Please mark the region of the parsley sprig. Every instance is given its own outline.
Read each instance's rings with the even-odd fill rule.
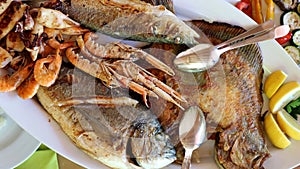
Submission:
[[[286,105],[284,109],[289,113],[290,113],[291,116],[297,120],[297,115],[300,114],[300,96],[299,98],[291,102],[287,105]]]

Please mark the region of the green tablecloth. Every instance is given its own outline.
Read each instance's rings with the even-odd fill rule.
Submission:
[[[23,163],[19,166],[15,168],[17,169],[59,169],[58,161],[57,159],[57,155],[54,151],[43,145],[41,145],[35,153],[28,159]]]

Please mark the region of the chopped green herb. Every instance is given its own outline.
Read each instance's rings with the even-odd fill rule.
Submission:
[[[284,109],[289,113],[291,114],[291,116],[295,118],[296,119],[297,119],[297,115],[300,114],[300,98],[297,99],[291,102],[286,106],[285,107]]]

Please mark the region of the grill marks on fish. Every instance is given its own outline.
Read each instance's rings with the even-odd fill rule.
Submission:
[[[146,168],[162,167],[172,163],[175,159],[175,150],[173,145],[171,144],[169,136],[165,134],[155,115],[147,108],[143,105],[138,103],[136,107],[130,106],[117,106],[114,108],[107,108],[95,105],[82,104],[69,106],[57,106],[60,101],[70,98],[85,97],[99,95],[115,98],[124,97],[129,95],[128,89],[124,89],[120,88],[110,89],[104,86],[101,82],[77,69],[71,69],[63,66],[59,77],[55,84],[47,88],[41,87],[37,94],[39,100],[43,106],[54,119],[59,123],[61,127],[77,146],[96,159],[113,168],[136,168],[140,166]],[[71,83],[65,80],[70,73],[77,83]]]
[[[263,127],[261,123],[260,118],[262,107],[262,99],[261,88],[263,71],[262,66],[262,58],[257,45],[250,45],[249,46],[226,52],[221,57],[220,63],[224,69],[226,84],[225,89],[225,97],[218,97],[221,89],[215,84],[211,84],[201,89],[199,101],[201,107],[206,114],[207,122],[214,128],[216,124],[218,128],[211,132],[216,132],[216,155],[218,163],[225,168],[262,168],[263,162],[270,156],[266,144],[263,133]],[[200,28],[215,44],[219,43],[244,31],[242,28],[237,27],[222,23],[209,23],[202,21],[193,21],[193,24]],[[209,74],[218,73],[212,68]],[[226,102],[223,106],[214,103],[221,103]]]

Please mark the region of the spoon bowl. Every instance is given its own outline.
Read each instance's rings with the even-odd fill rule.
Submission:
[[[174,65],[179,69],[183,71],[190,72],[200,72],[208,69],[214,66],[219,60],[221,54],[229,50],[263,41],[277,38],[286,35],[290,30],[289,25],[282,25],[274,28],[274,22],[271,20],[257,26],[256,27],[245,32],[216,46],[208,43],[201,43],[185,51],[178,54],[174,61]]]
[[[204,115],[201,109],[197,106],[193,106],[188,109],[184,112],[183,118],[181,120],[179,127],[179,137],[182,144],[185,150],[185,155],[184,160],[182,165],[182,169],[189,169],[191,165],[191,160],[192,152],[200,146],[206,139],[206,123]]]

